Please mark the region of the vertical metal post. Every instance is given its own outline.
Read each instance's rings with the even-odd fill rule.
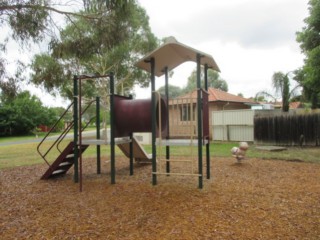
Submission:
[[[198,53],[196,57],[197,59],[197,114],[198,134],[198,163],[199,183],[199,188],[202,189],[203,185],[203,179],[202,160],[202,111],[201,84],[201,77],[200,79],[201,73],[201,55],[199,54]]]
[[[100,97],[97,96],[96,99],[96,138],[99,139],[100,139]],[[99,145],[98,144],[96,148],[97,154],[97,174],[101,174],[101,146]]]
[[[155,82],[155,60],[153,57],[150,59],[151,73],[151,93],[152,97],[151,101],[152,107],[152,132],[152,184],[155,185],[157,184],[157,178],[156,171],[157,173],[156,156],[156,105],[155,107],[156,103]]]
[[[75,75],[73,78],[74,97],[73,102],[74,100],[73,111],[74,129],[74,181],[76,184],[79,180],[78,171],[78,77]]]
[[[130,175],[133,175],[133,133],[130,133],[130,141],[129,145],[130,157]],[[134,96],[130,95],[130,99],[134,98],[132,97]]]
[[[81,193],[82,191],[82,151],[83,153],[82,146],[82,109],[81,105],[82,97],[82,90],[81,78],[79,78],[79,120],[78,118],[79,125],[78,129],[79,143],[79,189]]]
[[[110,74],[110,154],[111,160],[110,158],[111,166],[111,170],[110,168],[111,174],[111,184],[115,184],[115,124],[114,117],[115,113],[114,104],[114,76],[112,72]]]
[[[130,139],[129,147],[130,157],[130,176],[134,175],[133,174],[133,133],[130,133],[130,137],[129,135]]]
[[[168,73],[168,67],[166,67],[164,68],[165,76],[165,93],[166,97],[167,111],[167,130],[166,139],[169,140],[170,138],[170,131],[169,126],[170,128],[169,119],[169,86],[168,82],[169,78]],[[166,172],[169,173],[170,173],[170,161],[169,163],[170,155],[170,146],[166,145]]]
[[[208,90],[208,64],[205,64],[204,69],[204,87],[207,92]]]
[[[210,179],[210,170],[211,166],[210,161],[210,137],[208,136],[206,140],[208,141],[206,145],[206,173],[207,179]],[[208,91],[208,66],[206,63],[204,68],[205,84],[205,90]],[[210,133],[210,130],[209,131]]]

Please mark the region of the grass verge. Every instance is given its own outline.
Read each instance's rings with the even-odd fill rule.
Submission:
[[[37,151],[37,147],[38,143],[26,143],[22,144],[0,146],[0,169],[44,163]],[[273,152],[257,150],[254,145],[251,145],[247,153],[247,158],[274,159],[280,160],[309,162],[320,163],[320,148],[299,148],[295,147],[289,148],[285,151]],[[210,154],[211,158],[226,157],[231,157],[230,149],[234,146],[238,146],[238,143],[232,143],[212,142],[210,148]],[[171,155],[176,156],[183,156],[190,155],[190,149],[187,147],[171,147]],[[96,153],[96,146],[90,146],[84,154],[83,157],[95,157]],[[47,159],[51,162],[55,160],[59,153],[57,149],[48,154]],[[101,146],[101,156],[109,156],[110,152],[110,146]],[[45,144],[41,150],[44,155],[49,146],[49,144]],[[151,153],[151,146],[146,145],[145,150],[149,153]],[[165,150],[163,147],[161,151],[158,148],[157,153],[165,154]],[[118,148],[116,148],[116,155],[120,156],[122,154]],[[193,154],[197,157],[197,148],[193,148]],[[67,143],[66,141],[61,147],[61,151]],[[203,154],[206,152],[203,149]]]

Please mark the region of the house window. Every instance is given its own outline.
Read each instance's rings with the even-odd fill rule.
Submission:
[[[195,119],[195,107],[194,105],[191,109],[191,106],[189,105],[182,105],[180,108],[180,120],[183,121],[194,121]]]

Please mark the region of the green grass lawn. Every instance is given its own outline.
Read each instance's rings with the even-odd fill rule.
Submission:
[[[23,144],[0,146],[0,168],[10,168],[12,167],[28,165],[44,163],[37,151],[37,147],[38,143],[27,143]],[[284,151],[277,152],[273,152],[257,150],[254,145],[251,145],[247,153],[247,158],[273,159],[311,162],[320,163],[320,147],[307,148],[291,147]],[[238,146],[238,143],[233,143],[213,142],[210,146],[210,155],[212,158],[225,157],[231,157],[230,149],[234,146]],[[190,154],[190,149],[187,147],[171,147],[171,154],[174,156]],[[27,140],[36,138],[33,136],[24,136],[26,137],[6,138],[0,138],[0,143]],[[96,146],[90,146],[84,154],[84,157],[96,157]],[[58,150],[53,150],[47,157],[48,161],[52,163],[59,154]],[[110,146],[101,146],[101,152],[102,156],[109,156],[110,152]],[[46,143],[40,150],[44,155],[50,143]],[[151,153],[151,146],[145,145],[145,150],[149,153]],[[123,156],[123,155],[117,147],[116,150],[116,155]],[[69,140],[66,140],[61,146],[61,150],[65,147]],[[197,149],[196,146],[193,150],[193,154],[197,155]],[[162,154],[165,155],[164,148],[162,149]],[[202,153],[206,153],[204,149]],[[158,148],[158,155],[160,150]]]
[[[0,143],[13,142],[19,141],[30,140],[34,139],[37,137],[33,134],[31,135],[21,136],[5,137],[0,137]],[[45,133],[39,133],[38,136],[39,138],[43,138],[45,135]]]

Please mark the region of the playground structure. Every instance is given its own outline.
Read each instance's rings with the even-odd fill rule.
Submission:
[[[213,58],[209,55],[196,50],[178,42],[171,37],[167,42],[140,60],[136,66],[150,73],[151,87],[151,99],[145,100],[136,100],[129,97],[114,94],[114,78],[113,73],[103,76],[86,75],[74,76],[74,101],[66,111],[73,107],[73,121],[46,152],[42,153],[40,149],[50,132],[39,144],[38,151],[49,167],[41,179],[47,179],[59,175],[65,174],[74,165],[74,182],[80,182],[80,191],[82,191],[82,153],[91,145],[97,145],[97,173],[101,174],[101,165],[100,160],[101,154],[100,145],[110,145],[110,162],[111,184],[115,183],[116,170],[115,165],[115,145],[119,146],[120,150],[130,159],[130,175],[133,175],[133,159],[151,160],[152,166],[152,184],[157,185],[157,175],[161,174],[172,175],[188,175],[197,176],[199,189],[203,187],[203,146],[205,146],[206,164],[206,177],[210,180],[210,149],[209,134],[208,87],[207,72],[209,68],[220,71]],[[82,138],[83,131],[86,126],[82,127],[81,122],[82,115],[92,103],[96,101],[96,115],[100,117],[100,101],[98,97],[83,110],[81,104],[81,81],[88,79],[102,78],[107,78],[110,82],[110,139],[101,139],[100,132],[100,119],[96,117],[96,138],[88,140]],[[186,61],[194,61],[197,65],[197,96],[186,99],[181,102],[168,99],[168,72]],[[169,165],[173,162],[170,158],[170,146],[182,146],[197,147],[197,157],[198,171],[186,174],[171,172]],[[152,155],[147,154],[133,136],[133,132],[151,132],[151,141]],[[190,137],[186,139],[170,139],[170,129],[178,129],[185,128],[190,129]],[[165,89],[166,95],[163,99],[155,90],[155,77],[165,76]],[[176,116],[172,116],[170,121],[169,108],[177,107],[189,118],[182,122],[175,121]],[[59,145],[71,128],[74,128],[74,140],[67,145],[64,150],[59,150]],[[55,145],[60,154],[52,164],[47,161],[46,157]],[[157,154],[157,146],[165,146],[166,152],[164,160],[161,153]],[[201,65],[204,65],[204,87],[201,86]],[[163,162],[165,163],[165,170],[161,167]],[[178,160],[183,162],[186,160]]]

